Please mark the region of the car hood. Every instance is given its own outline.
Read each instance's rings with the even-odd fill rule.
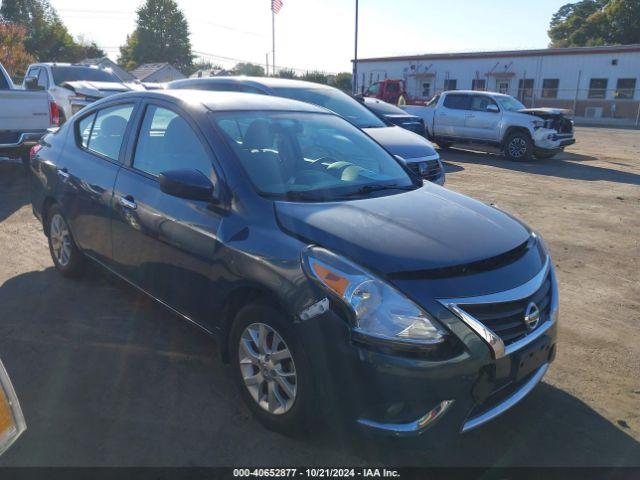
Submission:
[[[77,94],[93,97],[100,98],[106,97],[118,93],[134,90],[145,90],[144,86],[133,83],[101,82],[82,81],[73,81],[64,83],[60,86],[73,90]]]
[[[522,109],[517,112],[521,113],[538,116],[542,118],[547,118],[561,116],[570,116],[572,112],[571,110],[556,108],[530,108],[526,109]]]
[[[436,151],[431,143],[423,137],[417,134],[397,126],[392,126],[381,128],[365,128],[364,131],[384,147],[391,153],[399,156],[406,160],[432,156],[436,154]]]
[[[350,201],[323,203],[295,203],[280,201],[275,202],[276,216],[282,229],[310,244],[315,244],[341,254],[366,267],[384,274],[433,270],[462,266],[498,257],[527,243],[531,233],[525,226],[505,213],[470,198],[435,185],[428,184],[419,189],[394,195]]]

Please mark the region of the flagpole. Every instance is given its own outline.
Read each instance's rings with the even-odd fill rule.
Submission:
[[[352,84],[353,94],[356,95],[357,93],[357,71],[358,49],[358,0],[355,0],[355,49],[353,67],[352,80]]]
[[[272,57],[271,61],[272,67],[272,73],[274,77],[276,73],[275,46],[275,13],[272,6],[271,12],[272,10]]]

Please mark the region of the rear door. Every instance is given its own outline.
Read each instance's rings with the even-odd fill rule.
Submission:
[[[465,126],[468,138],[491,141],[498,141],[498,135],[499,125],[502,117],[502,113],[497,104],[492,98],[486,95],[473,95],[471,99],[471,109],[467,113]],[[493,105],[498,108],[498,112],[487,111],[488,105]]]
[[[173,104],[160,101],[151,101],[145,105],[138,129],[138,137],[132,145],[129,160],[118,176],[114,196],[113,251],[119,273],[158,299],[191,318],[196,319],[206,326],[214,316],[208,305],[214,300],[216,291],[213,270],[218,244],[217,232],[223,216],[208,202],[174,197],[161,192],[157,175],[166,170],[190,168],[199,170],[216,185],[218,176],[213,165],[213,153],[194,121],[184,112]]]
[[[63,210],[72,230],[74,238],[80,247],[92,256],[106,264],[110,264],[112,255],[111,230],[111,205],[114,186],[123,158],[123,142],[129,132],[137,103],[134,99],[119,103],[111,104],[100,109],[93,110],[75,121],[57,165],[57,176],[59,180],[59,195]]]
[[[434,124],[434,134],[438,137],[449,137],[466,138],[466,133],[465,127],[466,115],[470,112],[471,104],[471,96],[460,93],[449,93],[445,95],[442,106],[436,109]]]

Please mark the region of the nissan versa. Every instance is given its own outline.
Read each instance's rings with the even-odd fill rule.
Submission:
[[[87,259],[97,262],[219,340],[222,359],[230,363],[241,394],[257,418],[270,429],[290,433],[309,426],[321,416],[344,425],[397,436],[430,433],[440,438],[477,428],[516,404],[541,380],[555,356],[558,292],[553,267],[541,236],[502,211],[422,180],[361,130],[342,118],[318,106],[277,97],[254,94],[173,90],[119,94],[88,106],[31,151],[32,202],[35,215],[42,220],[55,267],[65,276],[78,275]]]

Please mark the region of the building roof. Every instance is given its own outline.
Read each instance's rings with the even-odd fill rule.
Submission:
[[[593,47],[548,48],[546,49],[522,50],[493,51],[477,52],[443,53],[436,53],[413,55],[363,58],[358,60],[358,62],[377,62],[396,61],[419,60],[437,60],[479,58],[512,57],[546,56],[563,55],[581,55],[604,54],[634,52],[640,52],[640,44],[632,45],[601,46]]]
[[[164,62],[165,63],[151,63],[143,64],[139,66],[130,72],[133,76],[142,81],[143,81],[147,78],[153,74],[166,67],[175,68],[168,63]]]

